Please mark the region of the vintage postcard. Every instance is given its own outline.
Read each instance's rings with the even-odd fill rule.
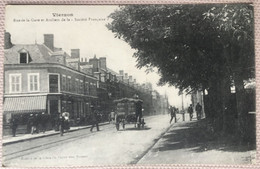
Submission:
[[[2,166],[7,167],[61,167],[86,166],[159,165],[201,164],[214,165],[252,165],[256,163],[256,79],[255,56],[255,7],[253,3],[223,3],[197,4],[89,5],[6,5],[5,13],[3,75]]]

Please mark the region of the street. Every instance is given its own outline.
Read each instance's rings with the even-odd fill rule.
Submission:
[[[152,116],[145,118],[146,124],[145,129],[137,130],[133,124],[126,125],[126,130],[116,131],[115,126],[111,124],[100,127],[101,131],[97,133],[95,127],[93,134],[87,129],[85,129],[69,133],[65,133],[63,137],[56,135],[33,140],[10,144],[3,147],[4,161],[4,166],[17,166],[21,167],[36,166],[81,166],[102,165],[137,164],[212,164],[216,163],[229,164],[249,164],[253,162],[252,156],[255,154],[255,150],[250,150],[250,148],[227,144],[227,142],[216,140],[209,135],[208,131],[202,130],[205,126],[204,122],[195,120],[190,122],[187,113],[185,117],[186,121],[182,121],[182,117],[179,113],[177,116],[178,122],[169,125],[170,115],[162,115]]]
[[[168,128],[170,126],[169,121],[169,115],[161,115],[157,116],[146,117],[146,127],[142,130],[135,129],[133,124],[126,125],[126,130],[117,131],[114,125],[110,124],[110,125],[100,127],[101,131],[97,133],[95,127],[93,133],[86,129],[70,133],[65,133],[63,137],[57,135],[34,140],[28,141],[7,145],[3,147],[4,163],[5,166],[73,166],[100,165],[105,164],[109,165],[118,164],[134,164],[142,157],[143,153],[153,145],[155,140],[160,138],[160,137]]]

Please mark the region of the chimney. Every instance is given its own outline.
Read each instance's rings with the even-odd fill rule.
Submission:
[[[136,83],[136,79],[134,79],[133,82]]]
[[[5,32],[4,41],[4,49],[8,49],[12,47],[13,45],[11,41],[11,34],[9,32]]]
[[[89,59],[89,64],[92,65],[93,65],[93,72],[98,72],[99,71],[99,67],[98,58],[97,60],[96,56],[95,54],[94,58]]]
[[[119,70],[119,74],[122,76],[124,76],[124,71],[123,70]]]
[[[101,68],[106,70],[107,69],[106,64],[106,57],[101,57],[99,58],[100,66]]]
[[[80,49],[71,49],[71,58],[80,58]]]
[[[128,79],[128,73],[125,73],[125,79]]]
[[[118,77],[117,75],[117,79],[120,81],[123,81],[123,76],[119,75]]]
[[[52,34],[44,34],[44,45],[46,45],[50,50],[54,51],[54,35]]]
[[[85,58],[85,62],[87,62],[87,58]]]
[[[132,82],[132,76],[129,76],[129,82]]]

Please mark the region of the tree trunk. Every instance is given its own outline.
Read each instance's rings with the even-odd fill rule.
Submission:
[[[211,83],[211,86],[209,91],[210,101],[210,110],[211,110],[210,114],[213,126],[214,131],[218,132],[222,130],[222,121],[223,123],[222,116],[222,95],[220,81],[222,80],[218,80],[216,81]]]
[[[222,97],[221,103],[222,119],[222,130],[223,134],[227,132],[227,123],[230,123],[230,121],[228,121],[228,117],[229,105],[230,98],[231,96],[230,81],[228,77],[226,77],[222,79],[221,84],[221,99]]]
[[[236,101],[237,107],[238,119],[237,123],[238,129],[238,133],[237,133],[240,138],[240,141],[243,141],[246,135],[246,128],[247,114],[244,103],[244,97],[245,93],[244,89],[244,85],[242,77],[240,76],[236,73],[234,73],[234,79],[236,91]]]

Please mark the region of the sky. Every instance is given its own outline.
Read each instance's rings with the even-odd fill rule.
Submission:
[[[104,26],[112,20],[107,17],[115,10],[119,7],[115,5],[88,5],[83,6],[69,5],[65,6],[59,5],[46,6],[42,5],[37,6],[33,5],[21,6],[23,5],[11,5],[6,7],[6,17],[5,28],[7,32],[11,33],[11,39],[13,44],[43,44],[43,34],[54,34],[54,46],[61,48],[69,54],[70,54],[70,49],[80,49],[80,57],[89,59],[95,55],[98,57],[107,57],[107,66],[117,72],[123,70],[137,80],[138,83],[152,82],[153,89],[157,90],[160,94],[168,96],[170,104],[181,108],[182,102],[182,98],[178,94],[178,89],[166,86],[157,86],[157,83],[160,77],[156,72],[146,74],[144,69],[136,69],[136,60],[132,57],[135,50],[131,48],[128,44],[121,39],[115,38],[113,33]],[[190,104],[190,96],[183,95],[184,105],[185,107]],[[53,14],[66,14],[62,16],[54,17]]]

